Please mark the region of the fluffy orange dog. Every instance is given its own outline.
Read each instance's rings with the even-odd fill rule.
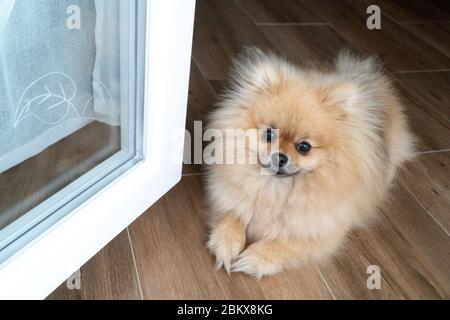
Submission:
[[[376,59],[363,60],[344,52],[337,57],[334,70],[326,71],[299,68],[272,54],[266,54],[255,48],[235,62],[233,84],[211,116],[210,127],[224,132],[229,128],[260,129],[258,148],[245,145],[246,152],[257,155],[258,162],[250,164],[215,164],[208,167],[208,191],[211,207],[211,231],[208,246],[216,258],[218,268],[223,266],[227,271],[244,272],[257,278],[279,272],[286,268],[295,267],[307,261],[318,261],[336,253],[350,229],[366,224],[376,213],[376,208],[384,199],[398,168],[414,155],[414,137],[410,132],[402,107],[388,78],[382,74]],[[219,147],[227,139],[217,139],[213,142],[219,151],[227,149]]]

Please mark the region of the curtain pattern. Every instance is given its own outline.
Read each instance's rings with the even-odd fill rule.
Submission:
[[[120,122],[120,59],[119,22],[127,23],[119,20],[120,0],[114,0],[14,0],[0,0],[0,103],[0,173],[6,170],[39,152],[94,120],[102,121],[117,126]]]

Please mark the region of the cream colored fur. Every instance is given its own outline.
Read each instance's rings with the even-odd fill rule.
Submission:
[[[414,155],[414,138],[409,129],[402,107],[388,78],[384,76],[376,59],[361,59],[344,52],[339,55],[332,70],[302,69],[272,54],[252,49],[235,61],[232,86],[223,97],[211,115],[209,127],[224,131],[228,128],[249,129],[275,125],[280,132],[280,149],[288,155],[301,174],[284,178],[262,174],[260,164],[211,165],[208,169],[207,187],[210,206],[210,218],[211,231],[208,247],[216,257],[217,267],[224,267],[228,271],[244,272],[258,278],[310,261],[316,262],[335,254],[352,228],[366,225],[376,214],[376,207],[382,203],[399,167]],[[298,154],[293,146],[300,139],[307,139],[314,147],[308,155]],[[215,140],[216,147],[224,141]],[[260,150],[248,150],[257,154]]]

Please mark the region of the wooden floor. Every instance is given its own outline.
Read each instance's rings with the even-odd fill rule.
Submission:
[[[120,150],[120,128],[116,126],[110,126],[97,121],[93,121],[74,133],[62,139],[38,154],[24,161],[10,169],[0,174],[0,230],[16,220],[33,208],[83,175]]]
[[[313,265],[257,281],[240,274],[227,275],[223,270],[216,272],[212,258],[205,249],[206,237],[204,191],[202,172],[198,166],[184,165],[184,176],[179,184],[101,251],[81,269],[81,290],[69,290],[64,283],[50,295],[50,299],[350,299],[450,299],[450,293],[450,50],[450,3],[446,0],[373,0],[369,4],[378,4],[382,11],[382,30],[369,31],[365,25],[367,2],[360,0],[331,1],[321,0],[239,0],[198,0],[196,17],[189,99],[187,128],[192,130],[194,120],[204,119],[208,110],[224,86],[231,59],[243,46],[254,45],[281,53],[299,65],[311,60],[331,60],[342,46],[349,47],[362,55],[379,54],[401,92],[414,129],[421,140],[419,158],[401,176],[388,204],[381,209],[382,221],[368,230],[358,230],[352,234],[342,254],[325,265]],[[366,269],[370,265],[380,266],[382,278],[381,289],[368,290]]]

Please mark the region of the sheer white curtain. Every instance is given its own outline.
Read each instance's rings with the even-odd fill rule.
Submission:
[[[11,12],[14,5],[15,0],[1,0],[0,3],[0,36],[8,20],[8,18]]]
[[[34,155],[96,119],[114,125],[120,124],[120,54],[119,25],[128,21],[120,20],[120,10],[121,0],[0,0],[0,173]],[[78,29],[69,27],[67,21],[72,18],[79,18],[80,24]],[[74,6],[80,9],[79,13],[69,10]]]

